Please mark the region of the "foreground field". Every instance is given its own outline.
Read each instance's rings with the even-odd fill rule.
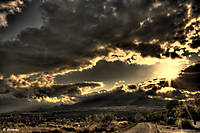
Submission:
[[[134,126],[135,126],[136,123],[126,116],[122,114],[119,113],[118,115],[114,113],[105,113],[95,112],[95,115],[91,112],[54,112],[50,113],[44,112],[37,112],[32,113],[19,113],[1,114],[0,130],[5,128],[10,129],[17,129],[21,132],[77,132],[81,133],[94,132],[121,132],[126,130]]]
[[[0,114],[0,128],[1,132],[4,131],[30,132],[65,132],[88,133],[101,133],[103,132],[108,133],[115,132],[136,133],[138,132],[147,133],[150,131],[153,133],[172,133],[177,132],[196,133],[200,132],[200,103],[200,98],[195,99],[190,101],[184,102],[176,101],[172,101],[167,104],[165,108],[158,109],[152,108],[152,111],[148,110],[145,111],[145,108],[133,106],[132,108],[116,107],[111,108],[109,107],[101,107],[85,110],[68,110],[64,110],[64,107],[62,107],[62,111],[59,110],[60,108],[48,110],[39,110],[31,112],[20,112],[4,113]]]

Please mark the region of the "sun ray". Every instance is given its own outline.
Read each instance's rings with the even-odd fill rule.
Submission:
[[[172,80],[177,78],[177,76],[178,78],[181,71],[188,63],[188,61],[181,59],[174,59],[168,58],[162,61],[157,65],[156,64],[154,76],[157,78],[166,78],[168,81],[168,86],[171,87],[172,81]]]

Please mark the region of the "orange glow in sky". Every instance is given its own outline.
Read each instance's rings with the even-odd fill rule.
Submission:
[[[179,74],[184,67],[185,67],[187,63],[188,62],[180,59],[172,59],[168,58],[170,59],[166,59],[162,61],[156,66],[154,75],[155,75],[156,78],[166,78],[168,80],[169,86],[170,88],[171,84],[171,80],[173,79],[177,79],[175,78],[179,77]]]

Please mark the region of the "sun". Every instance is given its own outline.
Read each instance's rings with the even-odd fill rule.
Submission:
[[[174,79],[178,77],[180,71],[180,67],[179,64],[175,63],[174,63],[168,62],[170,63],[163,63],[159,66],[160,70],[159,69],[160,73],[160,76],[166,78],[170,79]]]
[[[169,58],[169,59],[162,60],[162,61],[157,64],[159,65],[156,65],[155,72],[156,73],[154,73],[157,78],[165,78],[168,80],[168,84],[171,88],[171,82],[172,80],[177,78],[177,76],[178,78],[181,71],[184,67],[186,63],[186,62],[180,59],[173,59]]]

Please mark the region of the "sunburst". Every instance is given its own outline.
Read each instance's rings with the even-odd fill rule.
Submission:
[[[156,73],[154,73],[157,78],[165,78],[169,81],[168,82],[169,87],[171,87],[171,82],[172,80],[177,78],[177,76],[178,78],[181,71],[186,65],[187,64],[186,61],[179,59],[173,59],[169,58],[167,59],[166,59],[162,61],[157,65],[156,64],[155,72]]]

